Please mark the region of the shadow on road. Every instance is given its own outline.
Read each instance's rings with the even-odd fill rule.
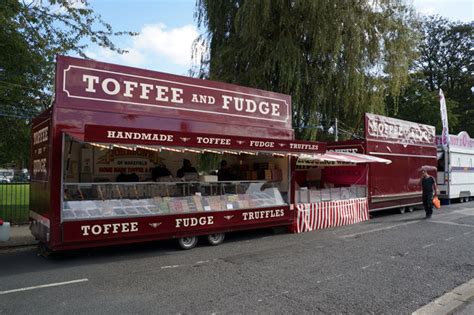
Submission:
[[[105,264],[115,262],[139,260],[145,258],[155,258],[173,256],[179,257],[181,256],[190,255],[190,251],[185,251],[180,249],[176,240],[164,240],[141,243],[75,250],[60,252],[54,254],[46,258],[41,256],[36,246],[0,251],[0,260],[1,264],[0,273],[0,277],[9,276],[17,274],[44,271],[98,264]],[[226,238],[222,247],[227,243],[243,242],[255,240],[270,236],[275,234],[272,229],[255,230],[226,233]],[[203,237],[200,237],[198,244],[195,250],[204,250],[211,247]]]

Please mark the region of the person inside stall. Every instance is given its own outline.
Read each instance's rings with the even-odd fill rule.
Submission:
[[[182,168],[178,169],[177,173],[177,177],[182,179],[187,180],[187,178],[194,177],[196,177],[197,179],[198,174],[197,169],[192,166],[191,161],[187,159],[183,159],[183,164]]]
[[[139,177],[136,173],[126,174],[122,172],[117,176],[116,181],[119,182],[137,182],[139,181]]]
[[[161,163],[161,164],[153,168],[152,173],[152,180],[155,181],[160,181],[160,179],[166,178],[170,178],[172,174],[171,173],[167,168],[165,164]]]
[[[309,168],[306,174],[306,185],[311,188],[315,189],[319,189],[321,186],[321,178],[322,172],[321,168],[317,167]]]
[[[217,173],[218,179],[218,181],[230,181],[235,179],[232,173],[231,169],[226,160],[222,160],[220,164],[220,168],[219,168]]]

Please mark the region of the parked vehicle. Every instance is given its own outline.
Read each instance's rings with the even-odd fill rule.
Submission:
[[[9,183],[13,181],[14,175],[14,170],[10,169],[0,169],[0,183]]]
[[[436,137],[438,149],[438,158],[437,179],[440,191],[439,198],[445,200],[449,203],[454,200],[461,202],[466,202],[470,200],[474,197],[474,141],[467,132],[463,131],[456,135],[449,135],[449,142],[444,147],[441,142],[441,136]]]
[[[367,181],[369,204],[369,211],[373,211],[394,208],[399,208],[400,212],[413,211],[415,205],[421,205],[421,187],[419,183],[422,169],[426,169],[430,175],[436,178],[437,162],[435,135],[435,127],[373,114],[365,114],[365,134],[364,139],[329,143],[326,149],[337,151],[363,153],[391,160],[392,164],[370,164],[367,168],[360,166],[357,171],[353,168],[350,175],[361,178],[361,183],[364,184],[363,178]],[[342,171],[334,169],[334,171]]]
[[[325,144],[321,143],[294,140],[294,131],[291,125],[291,96],[215,82],[67,57],[59,56],[57,62],[55,102],[52,107],[33,119],[31,137],[30,229],[40,243],[44,254],[55,251],[175,238],[185,250],[195,246],[199,236],[205,236],[210,245],[217,245],[224,240],[224,234],[231,231],[273,227],[292,227],[295,212],[291,204],[294,199],[291,166],[296,155],[311,153],[318,154],[325,152]],[[198,175],[193,165],[203,171],[213,170],[199,163],[200,154],[212,153],[236,168],[239,174],[234,178],[219,181],[217,176]],[[162,170],[169,168],[159,180],[153,181],[152,172],[157,166]],[[100,77],[102,83],[92,88]],[[118,95],[121,83],[123,92]],[[151,87],[156,95],[150,95]],[[115,85],[113,93],[108,90]]]

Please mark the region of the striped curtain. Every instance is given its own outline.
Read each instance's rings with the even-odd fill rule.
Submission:
[[[367,198],[357,198],[355,199],[341,200],[313,203],[296,204],[297,219],[295,223],[294,232],[298,233],[333,227],[348,225],[366,221],[369,219],[368,210],[368,203]]]

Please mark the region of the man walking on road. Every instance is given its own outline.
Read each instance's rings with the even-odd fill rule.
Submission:
[[[422,177],[420,181],[420,183],[422,187],[422,199],[427,219],[431,218],[433,210],[433,197],[437,195],[437,188],[435,180],[432,176],[429,175],[425,169],[423,169],[422,172]]]

